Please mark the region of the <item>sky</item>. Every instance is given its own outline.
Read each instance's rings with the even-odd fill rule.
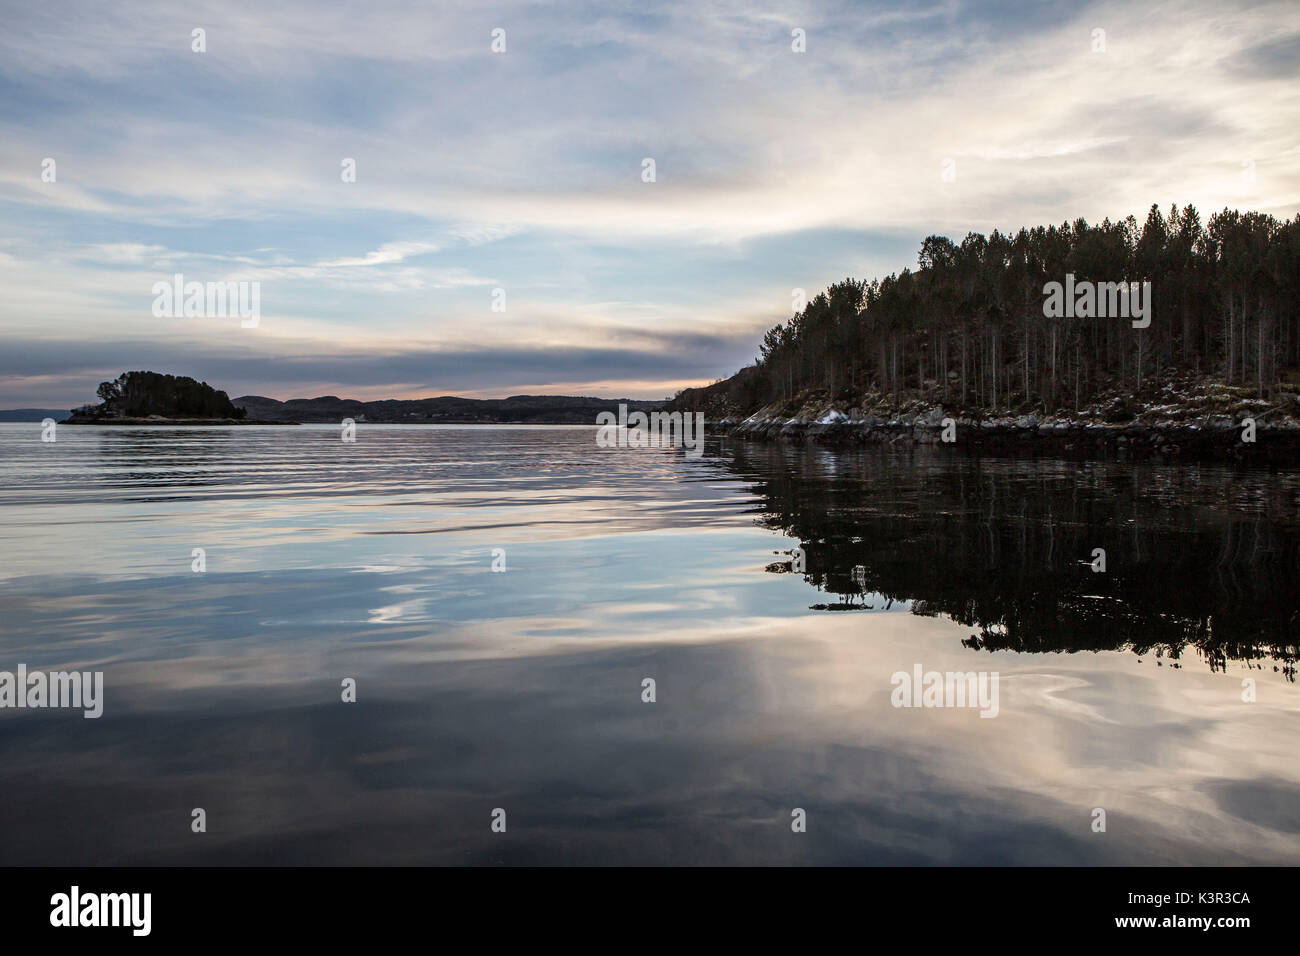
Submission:
[[[0,2],[0,407],[68,407],[93,401],[96,384],[134,368],[194,376],[235,396],[391,398],[573,394],[656,399],[727,376],[754,360],[763,331],[791,316],[797,288],[810,296],[843,277],[870,279],[914,266],[922,238],[1135,214],[1192,203],[1206,216],[1226,206],[1292,216],[1300,210],[1300,3],[1233,0],[847,3],[685,2],[356,2]],[[155,314],[155,282],[257,282],[260,319]]]

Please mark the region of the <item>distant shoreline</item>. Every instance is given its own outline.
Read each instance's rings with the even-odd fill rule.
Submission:
[[[144,418],[78,418],[74,416],[57,423],[61,425],[113,426],[129,426],[133,427],[146,426],[220,426],[273,425],[298,425],[300,422],[266,422],[243,419],[199,419],[154,417]]]
[[[57,423],[63,425],[110,427],[118,426],[135,427],[170,427],[289,426],[317,425],[337,427],[341,422],[318,421],[304,422],[250,420],[227,420],[165,419],[154,418],[150,419],[128,419],[66,420]],[[415,427],[451,426],[460,427],[484,427],[489,428],[508,427],[597,428],[596,422],[572,422],[501,421],[497,422],[469,421],[422,421],[404,422],[382,421],[359,421],[354,424],[361,427],[377,425],[397,425]],[[0,424],[40,424],[35,420],[16,420]]]
[[[224,426],[260,424],[297,425],[310,423],[339,425],[349,421],[358,424],[523,425],[597,425],[601,413],[625,406],[635,411],[652,412],[662,407],[668,400],[607,399],[582,396],[544,395],[517,395],[499,399],[473,399],[456,396],[365,401],[329,395],[283,401],[256,395],[245,395],[231,401],[225,392],[190,377],[148,371],[131,371],[101,383],[96,391],[101,403],[54,411],[32,406],[0,411],[0,421],[41,421],[52,417],[58,424],[143,427],[158,426]]]

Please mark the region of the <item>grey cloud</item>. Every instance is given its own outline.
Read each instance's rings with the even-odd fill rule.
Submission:
[[[1241,50],[1227,61],[1226,66],[1230,71],[1253,78],[1264,79],[1286,79],[1295,80],[1300,74],[1300,33],[1292,33]]]
[[[92,400],[97,384],[124,371],[143,369],[192,376],[234,395],[260,394],[283,399],[306,396],[302,387],[329,381],[339,389],[391,387],[394,393],[425,392],[429,395],[464,392],[514,394],[519,387],[601,380],[709,380],[729,373],[754,358],[755,335],[747,330],[732,337],[696,334],[657,338],[647,333],[647,347],[441,349],[414,348],[388,353],[354,353],[305,350],[297,355],[270,354],[247,349],[197,347],[182,351],[168,344],[142,340],[95,344],[8,340],[0,351],[0,378],[39,377],[39,383],[29,386],[9,380],[0,385],[0,407],[77,405]],[[661,398],[658,394],[633,397]]]

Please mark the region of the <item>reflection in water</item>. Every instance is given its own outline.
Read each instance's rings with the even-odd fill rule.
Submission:
[[[799,539],[805,580],[840,600],[812,605],[819,610],[869,609],[906,601],[915,615],[944,615],[975,630],[964,643],[974,649],[1040,652],[1129,649],[1175,666],[1189,647],[1218,671],[1230,660],[1255,661],[1294,681],[1300,630],[1300,528],[1296,521],[1300,481],[1297,476],[1238,471],[1214,466],[966,458],[930,448],[893,452],[873,449],[837,453],[741,442],[732,450],[735,472],[751,479],[764,502],[762,524]],[[797,557],[769,565],[768,571],[790,571]],[[1092,571],[1097,548],[1104,550],[1105,572]]]
[[[596,449],[593,429],[359,427],[355,446],[340,442],[338,428],[60,429],[52,446],[33,427],[0,426],[0,668],[103,670],[104,716],[0,709],[0,864],[418,864],[437,863],[1228,864],[1300,862],[1297,686],[1270,671],[1254,703],[1242,702],[1240,680],[1271,664],[1294,676],[1297,478],[1193,467],[946,459],[939,450],[839,452],[714,441],[698,461],[668,449]],[[999,716],[982,720],[974,710],[892,708],[891,674],[920,665],[943,672],[976,667],[1001,674]],[[1169,668],[1189,644],[1213,666]],[[806,552],[804,573],[765,573],[790,566],[796,546]],[[207,810],[208,833],[190,832],[192,808]],[[508,810],[507,834],[490,832],[493,808]],[[1109,833],[1091,832],[1094,807],[1108,810]],[[1105,575],[1086,566],[1095,547],[1108,551]],[[792,808],[807,810],[808,832],[790,831]],[[342,678],[357,680],[357,703],[341,702]],[[640,699],[645,676],[657,680],[656,703]],[[193,548],[206,550],[206,572],[191,570]],[[492,549],[505,551],[507,572],[492,572]]]

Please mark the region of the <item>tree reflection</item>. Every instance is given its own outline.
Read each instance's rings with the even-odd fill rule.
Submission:
[[[1300,523],[1300,478],[1293,474],[1233,470],[1225,466],[976,458],[934,449],[828,451],[778,444],[727,442],[731,469],[749,480],[762,502],[759,524],[798,539],[803,578],[835,601],[812,604],[814,610],[885,610],[907,601],[913,614],[947,617],[971,628],[970,649],[1047,653],[1127,649],[1175,668],[1190,648],[1217,671],[1231,661],[1254,662],[1294,681],[1300,629]],[[1095,548],[1106,550],[1106,571],[1091,570]],[[768,566],[769,571],[791,571],[793,555]]]

